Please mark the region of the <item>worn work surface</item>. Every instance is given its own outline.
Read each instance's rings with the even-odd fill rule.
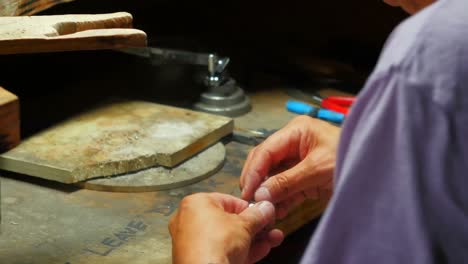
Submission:
[[[236,128],[249,130],[264,129],[272,130],[270,129],[278,129],[284,126],[293,118],[298,115],[287,112],[285,105],[288,98],[285,92],[276,90],[277,91],[268,90],[262,91],[249,95],[252,102],[253,110],[245,115],[234,119]]]
[[[96,179],[91,179],[77,184],[81,187],[92,190],[114,192],[145,192],[163,190],[177,188],[197,182],[212,175],[222,167],[225,156],[225,149],[223,143],[217,143],[173,168],[158,166],[146,169],[133,173],[126,174],[113,177],[107,177]]]
[[[1,184],[2,192],[2,232],[0,236],[0,264],[24,263],[71,264],[83,263],[122,264],[133,263],[137,264],[150,263],[166,264],[171,263],[171,241],[167,227],[169,219],[183,197],[192,193],[213,191],[231,194],[239,196],[239,176],[246,157],[251,147],[238,143],[232,142],[226,145],[226,161],[220,171],[213,176],[192,185],[172,190],[143,193],[117,193],[92,191],[84,189],[72,188],[68,185],[2,172]],[[259,93],[251,96],[254,112],[237,119],[241,127],[247,129],[270,128],[279,128],[285,124],[294,116],[281,109],[288,98],[284,92],[270,89],[267,93]],[[284,220],[277,226],[289,234],[320,214],[325,206],[325,201],[310,201],[295,210]],[[248,122],[256,114],[263,119],[256,123]]]
[[[188,110],[139,101],[132,101],[110,104],[72,118],[25,140],[16,148],[0,156],[0,168],[6,170],[66,183],[72,183],[96,177],[115,175],[136,171],[158,165],[173,167],[183,161],[232,132],[233,124],[232,119]]]
[[[195,184],[172,190],[143,193],[121,193],[101,192],[82,189],[73,189],[69,186],[37,179],[2,172],[2,185],[2,232],[0,236],[0,264],[24,263],[70,264],[87,263],[140,264],[152,263],[165,264],[171,263],[171,241],[167,227],[169,219],[183,197],[192,193],[215,191],[239,196],[239,177],[243,163],[250,147],[233,142],[226,145],[227,158],[223,168],[213,176]],[[312,201],[290,214],[292,215],[279,225],[288,234],[323,211],[323,204]]]
[[[0,154],[8,150],[19,144],[20,138],[20,123],[19,102],[17,96],[4,89],[0,86]]]
[[[143,31],[131,28],[133,19],[131,14],[124,12],[119,13],[88,15],[66,15],[44,16],[8,17],[0,17],[0,54],[8,54],[63,51],[80,50],[109,49],[132,47],[141,47],[146,46],[146,35]]]

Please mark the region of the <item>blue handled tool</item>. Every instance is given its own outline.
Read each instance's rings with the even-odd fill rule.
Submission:
[[[344,121],[345,116],[344,114],[329,110],[318,108],[301,102],[290,100],[286,103],[286,107],[288,111],[298,114],[302,114],[307,115],[328,121],[329,121],[340,124]]]

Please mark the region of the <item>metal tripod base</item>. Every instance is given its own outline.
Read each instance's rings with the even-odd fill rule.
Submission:
[[[245,94],[243,90],[232,82],[228,82],[227,84],[222,86],[216,87],[209,92],[203,93],[200,98],[200,101],[195,104],[194,108],[197,110],[210,113],[232,117],[236,117],[247,113],[252,109],[251,104],[249,98]]]

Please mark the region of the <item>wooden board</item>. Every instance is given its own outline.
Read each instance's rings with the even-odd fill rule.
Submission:
[[[0,86],[0,154],[14,147],[19,144],[20,138],[20,124],[19,101],[17,96],[4,89]]]
[[[112,49],[131,47],[139,47],[146,46],[146,35],[143,31],[131,28],[133,19],[131,14],[124,12],[93,15],[66,15],[44,16],[18,17],[0,17],[0,54],[32,53],[41,52],[49,52],[79,50]]]
[[[16,16],[31,15],[37,13],[53,6],[57,4],[70,2],[74,0],[0,0],[0,16]]]
[[[123,174],[151,167],[157,165],[172,167],[183,161],[232,132],[233,126],[233,120],[229,118],[141,101],[124,102],[109,104],[87,112],[63,122],[23,141],[18,147],[0,156],[0,169],[6,170],[66,183],[72,183],[98,177]]]
[[[88,189],[93,190],[111,192],[148,192],[179,188],[202,180],[212,175],[221,168],[226,155],[226,151],[222,143],[218,143],[213,146],[209,147],[193,157],[173,168],[169,168],[158,166],[146,169],[133,173],[112,177],[108,177],[93,179],[78,183],[78,186]]]

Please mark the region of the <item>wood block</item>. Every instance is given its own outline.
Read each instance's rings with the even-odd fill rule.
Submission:
[[[132,47],[141,47],[146,46],[146,35],[143,31],[131,28],[133,19],[131,14],[124,12],[117,12],[119,13],[91,15],[68,15],[17,17],[0,17],[0,54],[30,53],[81,50],[112,49]]]
[[[19,144],[20,140],[20,124],[19,101],[17,96],[0,87],[0,154],[14,147]]]
[[[74,0],[0,0],[0,16],[16,16],[31,15],[39,12],[58,4],[63,3],[70,2]]]
[[[66,183],[72,183],[98,177],[124,174],[159,165],[173,167],[214,143],[224,136],[232,132],[233,126],[233,120],[229,118],[141,101],[131,101],[109,104],[95,109],[63,122],[23,141],[18,147],[0,156],[0,169],[6,170]]]

